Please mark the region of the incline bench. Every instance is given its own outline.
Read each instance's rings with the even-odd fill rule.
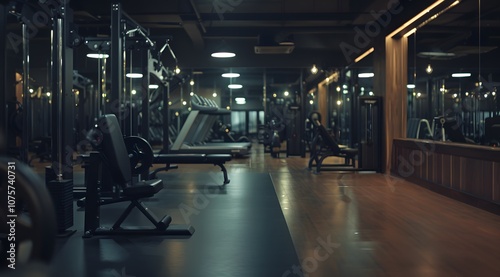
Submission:
[[[323,170],[330,170],[349,171],[358,170],[355,166],[355,159],[358,153],[357,149],[340,146],[337,143],[322,124],[319,119],[320,117],[319,113],[312,113],[309,119],[313,126],[314,136],[311,143],[310,158],[307,169],[312,170],[312,166],[316,166],[316,173],[319,173],[323,167],[328,168]],[[323,164],[325,159],[332,156],[335,156],[344,158],[344,163],[338,164]]]
[[[142,203],[140,199],[152,197],[163,189],[163,181],[159,179],[153,179],[134,183],[132,179],[131,157],[127,153],[127,151],[116,115],[110,114],[100,118],[97,125],[102,136],[100,142],[101,148],[99,152],[92,152],[87,155],[82,156],[85,175],[86,194],[84,232],[84,237],[91,237],[97,235],[173,235],[190,236],[195,230],[190,226],[176,226],[170,225],[172,219],[168,214],[159,219]],[[131,202],[112,226],[108,228],[101,226],[101,206],[124,202]],[[135,207],[153,224],[154,228],[138,228],[134,226],[126,229],[122,224]],[[111,198],[104,198],[100,190],[103,185],[100,181],[100,175],[110,175],[110,182],[118,188],[117,193]]]
[[[150,144],[143,138],[135,136],[125,137],[125,142],[129,155],[131,155],[132,166],[134,173],[140,174],[149,169],[152,164],[164,164],[167,166],[156,169],[152,172],[148,173],[148,179],[155,178],[157,173],[161,171],[170,169],[172,164],[212,164],[220,167],[224,178],[223,185],[228,184],[230,181],[224,164],[232,159],[231,154],[154,154]]]

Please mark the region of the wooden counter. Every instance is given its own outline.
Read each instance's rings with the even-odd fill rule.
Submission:
[[[410,139],[395,139],[393,142],[391,164],[391,174],[428,188],[439,193],[500,215],[500,148],[458,143]]]

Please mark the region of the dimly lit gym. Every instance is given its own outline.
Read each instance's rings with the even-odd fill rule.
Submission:
[[[0,183],[0,275],[6,277],[241,277],[500,276],[500,99],[497,94],[500,83],[500,2],[496,0],[245,0],[1,0],[0,5]]]

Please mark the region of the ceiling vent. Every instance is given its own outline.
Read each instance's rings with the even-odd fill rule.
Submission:
[[[254,50],[256,54],[291,54],[294,49],[294,45],[274,45],[272,46],[256,46],[255,45]]]
[[[274,35],[265,34],[267,35],[259,35],[259,43],[254,48],[255,54],[289,54],[293,52],[295,46],[293,40],[289,39],[283,40],[279,43],[276,42]]]

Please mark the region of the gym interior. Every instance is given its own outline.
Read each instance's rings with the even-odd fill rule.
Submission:
[[[500,2],[493,0],[362,0],[262,1],[258,0],[118,1],[13,0],[0,2],[0,77],[0,179],[0,271],[2,276],[135,276],[500,276],[500,99],[497,94],[500,81],[499,56]]]

